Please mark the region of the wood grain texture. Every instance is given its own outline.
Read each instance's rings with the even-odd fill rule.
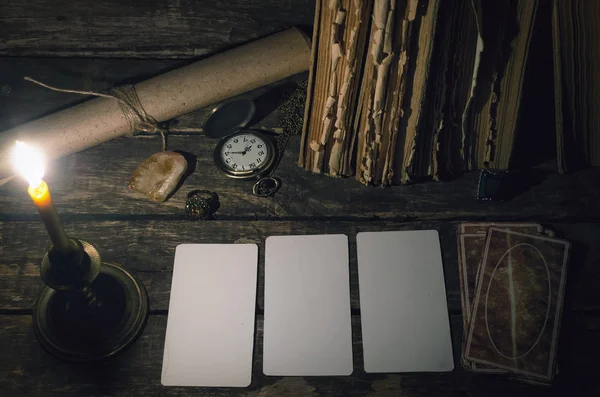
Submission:
[[[47,238],[41,224],[36,221],[6,221],[0,223],[0,314],[0,345],[6,352],[7,360],[0,360],[0,390],[12,396],[40,393],[43,388],[49,388],[53,395],[172,395],[176,396],[195,395],[290,396],[294,395],[461,396],[460,391],[468,391],[474,395],[549,395],[550,391],[516,383],[472,376],[457,368],[453,374],[368,375],[362,372],[362,357],[359,321],[358,282],[355,252],[355,233],[363,231],[435,228],[440,230],[447,292],[455,354],[460,351],[462,328],[456,264],[455,222],[427,222],[404,223],[392,222],[256,221],[216,221],[200,222],[178,221],[95,221],[65,221],[66,230],[96,243],[107,260],[121,262],[141,279],[149,291],[152,315],[145,333],[130,350],[113,360],[81,369],[59,362],[41,351],[30,329],[30,315],[33,302],[42,285],[38,273],[38,266]],[[171,280],[174,249],[179,243],[216,243],[259,243],[259,286],[257,300],[258,323],[253,383],[249,389],[210,389],[162,388],[158,385]],[[352,377],[338,378],[279,378],[265,377],[261,374],[262,314],[264,287],[264,240],[269,235],[312,233],[345,233],[350,236],[351,301],[353,312],[354,357],[355,371]],[[569,287],[559,357],[561,372],[555,388],[565,387],[576,379],[586,393],[596,386],[594,375],[599,368],[596,358],[600,326],[595,307],[577,307],[578,303],[599,305],[600,301],[596,282],[590,279],[597,271],[597,248],[600,237],[600,224],[556,224],[551,225],[558,235],[571,239],[574,245]],[[65,374],[69,374],[69,383],[65,382]]]
[[[600,185],[591,182],[600,176],[600,169],[588,169],[569,175],[550,174],[545,181],[508,202],[479,202],[474,198],[478,175],[473,173],[446,183],[432,182],[386,189],[366,188],[351,179],[334,179],[313,174],[297,167],[295,161],[299,143],[298,137],[293,138],[276,173],[283,181],[283,186],[274,198],[259,198],[251,194],[252,181],[230,180],[218,170],[211,158],[216,141],[197,136],[170,137],[169,144],[170,150],[183,150],[197,156],[196,170],[167,202],[161,204],[153,202],[127,187],[132,173],[143,160],[161,149],[160,137],[139,137],[118,139],[54,162],[49,168],[46,179],[52,191],[56,206],[63,216],[108,214],[126,216],[167,216],[173,219],[182,219],[186,196],[192,189],[208,189],[218,192],[221,206],[218,212],[219,219],[252,219],[308,217],[322,219],[334,219],[453,220],[457,219],[486,220],[535,221],[600,220],[600,207],[596,204],[600,193]],[[0,219],[32,219],[36,209],[30,204],[23,181],[16,180],[0,188]]]
[[[97,245],[106,260],[119,262],[139,277],[148,290],[152,310],[163,311],[168,309],[173,260],[176,245],[184,243],[254,243],[259,245],[259,270],[258,311],[263,310],[264,274],[264,240],[271,235],[341,233],[349,236],[351,296],[351,308],[359,310],[358,281],[356,254],[356,233],[368,231],[439,229],[442,249],[449,311],[456,313],[461,310],[460,294],[457,265],[457,253],[455,233],[457,223],[425,222],[414,222],[410,223],[388,222],[270,221],[211,221],[205,222],[171,221],[83,221],[64,222],[67,232]],[[41,223],[36,221],[26,222],[0,222],[0,312],[29,310],[43,285],[39,275],[39,267],[48,239]],[[573,245],[570,258],[567,294],[565,306],[575,311],[594,312],[600,310],[600,291],[597,287],[599,276],[598,259],[600,255],[600,224],[588,223],[546,225],[562,237],[571,241]]]
[[[460,300],[456,258],[455,225],[436,223],[371,222],[360,224],[349,222],[271,221],[210,221],[204,222],[172,221],[76,221],[64,223],[67,233],[93,243],[99,248],[104,260],[118,262],[138,276],[147,287],[152,311],[164,311],[168,310],[174,253],[177,245],[187,243],[254,243],[259,245],[258,311],[262,312],[264,305],[264,253],[266,237],[273,235],[344,234],[349,236],[351,298],[351,309],[360,310],[358,291],[358,276],[356,252],[356,233],[368,231],[427,229],[439,229],[445,269],[448,304],[451,312],[460,312]],[[44,248],[48,241],[41,222],[0,222],[0,306],[0,310],[15,311],[30,309],[43,284],[40,279],[38,266],[44,254]]]
[[[212,153],[216,142],[197,135],[209,108],[172,120],[171,126],[185,136],[171,136],[169,148],[188,151],[198,157],[197,170],[171,199],[162,205],[151,202],[126,188],[132,172],[141,161],[160,149],[161,143],[158,137],[123,138],[63,159],[52,165],[47,178],[59,209],[64,214],[100,214],[181,216],[186,194],[194,188],[206,188],[217,191],[221,197],[220,218],[251,218],[295,217],[366,219],[473,219],[553,221],[560,220],[600,220],[600,207],[596,205],[600,192],[597,182],[600,170],[589,169],[565,176],[556,175],[549,167],[539,169],[531,180],[533,187],[508,203],[480,202],[474,200],[478,175],[473,173],[446,183],[428,183],[384,189],[364,188],[354,181],[316,176],[295,166],[300,138],[293,138],[277,173],[283,180],[283,187],[275,198],[263,199],[251,196],[251,182],[229,180],[219,173],[212,161]],[[22,76],[29,75],[55,85],[90,90],[104,90],[116,84],[136,82],[181,65],[182,61],[133,60],[5,58],[0,63],[0,86],[10,86],[10,94],[0,95],[0,129],[4,129],[79,102],[86,98],[50,91],[23,81]],[[35,215],[35,211],[18,181],[0,188],[0,219]],[[279,125],[279,115],[273,111],[273,99],[290,81],[276,87],[269,87],[246,94],[259,99],[261,114],[270,116],[256,122],[256,126],[275,127]],[[307,77],[300,75],[295,80]]]
[[[599,271],[600,223],[582,223],[578,221],[600,222],[598,170],[590,169],[565,176],[555,175],[548,167],[538,170],[546,178],[508,203],[477,202],[474,198],[478,178],[475,173],[447,183],[430,183],[386,189],[364,188],[354,181],[315,176],[295,166],[300,139],[294,137],[277,173],[284,181],[283,189],[272,199],[260,199],[250,195],[252,183],[225,179],[211,162],[215,142],[202,137],[198,132],[208,108],[173,120],[171,125],[180,131],[170,138],[171,147],[197,155],[197,168],[175,195],[164,204],[153,203],[126,188],[131,173],[142,160],[160,149],[160,138],[145,136],[116,140],[51,164],[47,179],[68,232],[97,244],[106,259],[120,262],[142,279],[150,295],[152,314],[142,337],[126,353],[99,364],[81,367],[60,362],[41,350],[31,330],[31,307],[42,285],[37,267],[48,239],[21,182],[15,181],[0,188],[0,350],[0,396],[209,396],[412,396],[495,396],[598,395],[600,388],[597,381],[600,332],[600,304]],[[455,356],[459,351],[462,329],[456,255],[455,220],[559,221],[554,226],[558,235],[574,241],[559,355],[560,374],[553,390],[493,378],[473,376],[458,369],[449,374],[366,375],[362,370],[355,233],[365,231],[435,228],[440,230]],[[256,343],[253,382],[249,389],[162,388],[159,383],[174,250],[180,243],[230,243],[255,242],[260,248]],[[350,236],[351,284],[355,370],[353,376],[336,378],[280,378],[262,376],[262,317],[264,285],[264,240],[269,235],[344,233]],[[90,15],[121,11],[120,25],[128,15],[137,25],[145,15],[130,16],[134,5],[100,2],[93,11],[86,1],[71,6],[49,5],[43,0],[35,0],[28,11],[14,0],[0,3],[0,54],[25,54],[49,54],[62,45],[57,54],[128,56],[189,57],[195,44],[208,42],[197,29],[207,32],[215,26],[198,17],[190,41],[165,42],[166,53],[159,48],[132,44],[143,34],[148,43],[162,40],[161,32],[151,37],[145,27],[131,33],[131,37],[115,38],[109,26],[106,38],[99,37],[100,28]],[[3,58],[0,63],[0,87],[9,86],[9,94],[0,94],[0,131],[86,99],[47,91],[22,81],[23,74],[74,89],[103,90],[115,84],[136,82],[186,63],[166,60]],[[183,206],[188,190],[206,188],[218,191],[222,202],[216,221],[192,223],[184,219]],[[240,0],[221,4],[170,0],[156,7],[191,8],[190,22],[200,7],[221,12],[241,11],[232,17],[245,36],[243,17],[270,7]],[[286,18],[304,18],[300,11],[290,15],[280,9],[299,5],[285,0],[271,6],[280,16],[260,15],[283,28]],[[52,19],[54,15],[84,15],[72,33]],[[279,115],[275,111],[256,125],[279,127]],[[266,88],[247,95],[264,98],[267,106],[275,96]],[[35,30],[44,24],[58,33],[35,39]],[[15,27],[20,23],[24,44],[15,39]],[[212,36],[215,49],[221,45],[223,36]],[[42,23],[35,23],[28,15],[37,15]],[[166,15],[152,16],[154,24]],[[118,36],[126,36],[121,25]],[[81,32],[89,22],[89,32]]]
[[[297,25],[312,25],[315,5],[309,0],[267,0],[255,1],[239,0],[220,2],[205,0],[171,0],[159,2],[136,1],[124,2],[113,0],[99,2],[87,0],[74,3],[63,0],[37,0],[24,3],[17,0],[5,0],[0,5],[0,55],[82,56],[142,58],[189,58],[207,54]]]
[[[303,378],[267,377],[262,374],[262,352],[263,316],[257,316],[252,384],[246,389],[218,388],[188,388],[160,386],[160,375],[167,317],[162,315],[151,315],[144,331],[135,344],[121,354],[98,364],[80,365],[61,362],[43,351],[34,337],[29,316],[0,316],[0,322],[6,330],[0,334],[0,346],[4,346],[5,359],[0,361],[0,392],[11,397],[38,395],[67,396],[107,396],[122,397],[145,396],[224,396],[267,397],[326,396],[419,397],[423,396],[440,397],[460,397],[467,390],[487,395],[491,391],[510,392],[511,397],[551,395],[549,390],[512,382],[507,380],[490,378],[483,382],[457,368],[452,373],[389,374],[368,374],[363,371],[362,350],[360,339],[360,317],[352,316],[354,372],[351,377],[307,377]],[[460,327],[460,316],[452,316],[451,324]],[[455,343],[461,340],[454,337]]]

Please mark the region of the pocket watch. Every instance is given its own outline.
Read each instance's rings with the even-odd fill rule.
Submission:
[[[261,197],[270,197],[279,189],[281,182],[273,174],[282,156],[289,139],[288,133],[275,142],[271,137],[259,131],[244,128],[252,121],[256,110],[254,102],[248,99],[226,101],[214,108],[204,124],[204,131],[207,137],[220,139],[215,148],[213,158],[216,165],[226,176],[238,179],[256,179],[253,189],[254,194]]]
[[[271,139],[256,131],[250,130],[241,130],[220,140],[215,149],[214,154],[214,161],[218,168],[226,175],[232,178],[243,179],[250,179],[258,177],[267,173],[273,164],[276,156],[275,152],[275,148]]]
[[[248,99],[239,99],[225,102],[214,108],[204,124],[204,131],[208,137],[220,139],[215,148],[213,157],[216,165],[226,176],[238,179],[249,179],[258,178],[268,172],[273,165],[276,157],[276,150],[272,139],[266,135],[256,130],[245,129],[255,115],[256,108],[254,102]]]

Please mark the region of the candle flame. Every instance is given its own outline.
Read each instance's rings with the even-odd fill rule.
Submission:
[[[42,183],[42,179],[45,173],[44,158],[43,154],[34,148],[20,141],[16,141],[16,145],[12,152],[12,161],[15,171],[26,179],[31,187],[39,187]]]
[[[47,196],[49,196],[48,189],[48,185],[42,180],[40,180],[38,185],[30,185],[28,189],[28,192],[34,201],[39,200]]]

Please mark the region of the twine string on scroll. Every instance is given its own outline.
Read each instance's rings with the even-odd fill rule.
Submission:
[[[167,144],[167,129],[160,126],[156,119],[147,113],[142,104],[133,85],[125,85],[113,88],[107,93],[102,93],[91,91],[81,91],[77,90],[63,89],[48,85],[25,75],[24,80],[29,81],[51,90],[66,93],[72,93],[82,95],[89,95],[113,99],[117,100],[125,118],[130,126],[130,133],[134,134],[139,131],[153,134],[160,133],[162,138],[162,150],[166,152]]]

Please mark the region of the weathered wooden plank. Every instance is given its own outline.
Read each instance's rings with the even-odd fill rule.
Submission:
[[[0,316],[0,322],[5,327],[0,333],[0,345],[3,349],[4,359],[0,361],[0,394],[15,397],[38,395],[67,396],[87,396],[108,395],[117,397],[150,396],[180,396],[195,395],[256,397],[261,396],[367,396],[456,397],[463,396],[465,392],[509,391],[511,396],[550,396],[550,390],[501,379],[490,378],[482,383],[458,367],[451,373],[389,374],[368,374],[363,371],[362,348],[360,337],[360,319],[357,315],[352,318],[353,338],[354,374],[349,377],[311,377],[301,378],[267,377],[262,374],[262,355],[263,321],[262,316],[257,316],[252,386],[245,389],[161,387],[160,383],[166,316],[150,316],[144,332],[134,345],[121,354],[101,363],[84,366],[62,362],[43,352],[32,333],[30,316]],[[461,325],[460,317],[454,316],[451,321],[457,328]],[[460,337],[454,341],[460,343]]]
[[[131,174],[140,161],[158,150],[161,144],[158,138],[141,137],[120,139],[63,159],[50,166],[48,178],[59,208],[71,214],[126,214],[181,215],[186,193],[193,188],[208,188],[219,192],[222,200],[221,217],[331,217],[424,219],[497,219],[550,221],[567,219],[600,220],[600,207],[595,204],[600,196],[600,187],[597,182],[600,170],[590,169],[562,177],[547,169],[539,169],[536,176],[547,177],[542,182],[508,203],[478,202],[474,199],[478,175],[472,173],[454,181],[442,183],[428,183],[384,189],[366,188],[351,180],[335,179],[313,175],[297,167],[298,139],[293,139],[277,173],[285,184],[275,198],[261,199],[251,196],[251,182],[229,180],[220,174],[211,161],[215,142],[198,136],[178,136],[170,138],[170,148],[184,150],[198,156],[197,171],[188,178],[183,188],[165,204],[157,204],[141,198],[126,187]],[[76,59],[4,58],[0,64],[0,87],[8,86],[10,94],[0,94],[0,130],[7,128],[84,100],[78,96],[53,92],[21,80],[24,74],[61,86],[91,90],[104,90],[115,84],[138,81],[181,65],[181,61]],[[22,187],[14,182],[0,188],[0,217],[30,215],[35,213]],[[173,128],[186,134],[197,133],[209,109],[204,109],[176,119],[171,124]],[[280,116],[276,112],[256,124],[276,127]],[[266,88],[246,94],[251,97],[269,98],[273,93]]]
[[[227,221],[194,222],[184,221],[129,221],[95,222],[80,221],[64,223],[67,232],[97,245],[106,260],[120,263],[140,277],[149,292],[151,308],[155,310],[168,310],[173,259],[176,245],[186,243],[254,243],[259,245],[259,259],[258,308],[262,311],[264,300],[264,241],[269,235],[344,234],[349,236],[351,303],[352,309],[359,309],[358,277],[355,234],[363,231],[427,229],[439,229],[444,259],[444,268],[449,309],[454,312],[460,311],[460,300],[456,253],[455,225],[448,223],[417,223],[373,222],[356,224],[351,222],[304,222],[247,221],[243,222]],[[30,309],[42,285],[39,278],[38,265],[43,256],[48,240],[41,222],[0,222],[0,310],[13,310]]]
[[[4,0],[0,4],[0,54],[26,56],[36,55],[49,56],[73,56],[147,58],[188,58],[206,54],[296,25],[312,25],[314,16],[314,2],[307,0],[282,1],[272,0],[250,1],[240,0],[221,2],[206,0],[184,1],[171,0],[160,2],[122,2],[114,0],[98,2],[87,0],[74,3],[57,0],[37,0],[24,3],[17,0]]]
[[[186,194],[193,189],[209,189],[219,193],[221,204],[219,212],[222,219],[240,219],[296,217],[361,219],[400,219],[411,220],[434,219],[479,219],[553,221],[572,220],[600,220],[600,208],[596,203],[600,195],[600,186],[595,182],[600,176],[600,169],[592,168],[568,175],[551,174],[542,182],[509,202],[478,202],[475,198],[477,174],[471,173],[455,180],[443,183],[431,182],[385,189],[364,187],[351,179],[337,179],[312,174],[296,166],[299,138],[292,139],[276,175],[282,178],[284,184],[274,198],[259,198],[251,194],[252,182],[227,179],[213,163],[212,154],[216,142],[204,136],[171,137],[169,147],[192,153],[197,159],[195,172],[187,178],[182,187],[165,203],[154,203],[127,187],[131,175],[140,162],[161,148],[160,138],[149,137],[121,138],[95,147],[54,162],[49,168],[46,179],[50,186],[58,209],[65,214],[110,214],[182,216]],[[0,188],[0,219],[22,219],[35,213],[22,181],[14,181]]]
[[[551,391],[510,382],[496,382],[491,378],[474,377],[459,370],[452,374],[372,375],[362,372],[359,317],[354,315],[353,324],[355,374],[350,378],[272,378],[261,375],[261,357],[262,329],[259,315],[253,383],[248,390],[163,388],[158,385],[166,316],[151,316],[148,327],[136,345],[123,355],[99,365],[81,368],[55,360],[41,351],[30,330],[30,316],[0,316],[0,347],[5,354],[0,364],[0,394],[15,396],[49,393],[53,395],[163,395],[178,396],[207,393],[211,395],[303,395],[362,395],[458,396],[468,392],[474,395],[547,395]],[[150,292],[152,309],[166,310],[172,258],[175,245],[184,242],[258,242],[264,257],[264,238],[270,234],[332,233],[345,232],[351,236],[350,241],[354,245],[354,235],[357,231],[410,229],[436,227],[435,223],[400,224],[391,222],[253,222],[216,221],[203,223],[146,221],[121,222],[67,222],[67,229],[97,243],[105,252],[107,260],[117,260],[138,271]],[[566,309],[563,323],[559,361],[561,370],[557,385],[571,391],[568,385],[578,384],[583,396],[594,390],[598,364],[597,360],[600,323],[594,312],[574,313]],[[39,222],[2,222],[0,226],[0,289],[3,302],[27,282],[34,281],[39,284],[36,265],[42,252],[41,248],[47,239]],[[599,237],[597,225],[553,225],[559,235],[576,240],[573,257],[584,264],[573,268],[580,268],[579,274],[588,275],[596,269],[597,257],[584,257],[577,247],[595,243]],[[452,269],[448,268],[448,256],[455,256],[454,237],[455,223],[440,227],[445,261],[446,281],[449,286],[448,272],[455,273],[455,261],[450,260]],[[459,350],[462,327],[460,314],[452,315],[452,331],[456,355]],[[11,296],[21,298],[22,302],[3,309],[28,308],[23,302],[32,298],[33,293],[16,292]],[[351,289],[356,292],[356,267],[351,263]],[[14,288],[5,283],[11,279],[17,281]],[[588,290],[584,295],[586,302],[592,300]],[[154,269],[158,272],[147,272],[143,269]],[[589,249],[586,255],[596,255]],[[591,287],[593,282],[584,280]]]
[[[257,304],[259,310],[263,310],[264,274],[264,241],[268,235],[342,233],[349,236],[351,296],[351,307],[356,310],[360,308],[358,292],[358,279],[356,257],[356,233],[363,231],[404,230],[431,228],[439,230],[442,247],[449,310],[457,313],[460,309],[460,294],[457,269],[456,239],[455,235],[456,223],[425,222],[408,223],[386,222],[353,223],[349,222],[312,222],[308,221],[278,222],[256,221],[252,222],[218,221],[195,223],[184,221],[134,221],[94,222],[78,221],[64,224],[68,231],[94,243],[99,247],[107,260],[119,262],[136,274],[146,286],[153,310],[168,310],[173,257],[176,245],[184,243],[256,243],[259,247],[259,284]],[[40,222],[0,222],[0,310],[19,310],[30,309],[42,286],[38,266],[48,240]],[[567,292],[565,307],[574,311],[593,312],[600,310],[600,289],[598,285],[600,278],[600,224],[580,223],[576,224],[555,224],[550,226],[558,235],[568,239],[573,243],[569,266]]]
[[[0,265],[0,311],[9,313],[17,311],[32,310],[36,299],[44,287],[43,281],[41,280],[39,270],[39,263],[28,263],[21,265],[13,265],[2,263]],[[148,272],[136,271],[131,271],[144,285],[148,293],[151,311],[164,311],[168,309],[170,290],[172,275],[172,271],[152,271]]]

